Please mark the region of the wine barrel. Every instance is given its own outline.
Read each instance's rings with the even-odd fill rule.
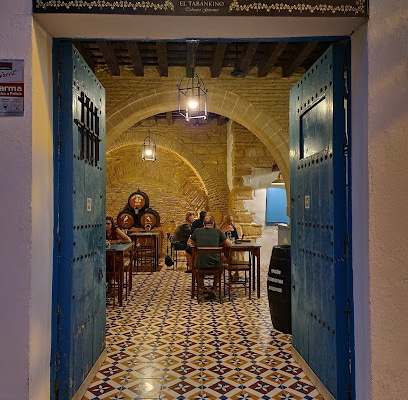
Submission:
[[[131,227],[136,226],[136,219],[134,214],[130,212],[126,211],[122,211],[118,214],[117,219],[117,223],[120,228],[125,229],[130,229]]]
[[[137,214],[145,210],[149,207],[149,199],[148,195],[144,192],[143,192],[139,190],[135,192],[134,192],[129,196],[128,201],[129,206],[134,210],[136,214]]]
[[[292,334],[291,311],[291,245],[279,245],[273,247],[269,266],[267,288],[271,318],[274,328],[284,333]]]
[[[139,224],[144,228],[145,228],[150,225],[150,229],[157,227],[160,225],[160,217],[158,213],[154,210],[151,208],[147,208],[146,210],[139,215]]]

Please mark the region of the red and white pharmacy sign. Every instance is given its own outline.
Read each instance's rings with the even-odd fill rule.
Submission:
[[[24,116],[24,60],[0,60],[0,116]]]

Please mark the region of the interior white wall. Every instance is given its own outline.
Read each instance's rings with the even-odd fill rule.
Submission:
[[[369,288],[370,290],[368,247],[368,169],[367,102],[368,85],[367,68],[367,27],[365,26],[352,35],[351,63],[352,69],[351,79],[352,87],[351,91],[352,119],[351,135],[352,191],[352,241],[354,294],[354,327],[356,367],[355,371],[356,387],[356,398],[360,400],[371,399],[370,378],[370,370],[371,348],[369,338],[370,332]],[[352,116],[361,116],[356,119]]]
[[[0,222],[2,227],[0,240],[1,268],[0,291],[0,387],[2,399],[19,400],[28,399],[29,381],[30,325],[32,277],[32,165],[32,94],[31,90],[32,76],[31,41],[31,3],[27,0],[1,1],[0,24],[0,59],[24,59],[24,82],[25,86],[24,101],[25,108],[23,116],[7,117],[0,117],[0,181],[1,193]]]
[[[407,338],[408,322],[407,314],[408,296],[408,248],[407,244],[408,230],[408,203],[407,199],[408,163],[408,9],[406,0],[370,0],[370,20],[367,28],[368,78],[368,189],[369,193],[368,212],[369,229],[368,248],[370,289],[371,359],[372,400],[407,398],[405,383],[408,377],[408,342]],[[358,252],[359,248],[355,246],[354,251]]]
[[[52,72],[52,39],[45,31],[34,23],[33,42],[33,115],[32,122],[33,152],[32,167],[32,266],[31,289],[30,330],[30,399],[41,400],[49,398],[50,380],[51,321],[53,263],[52,265],[54,240],[53,235],[53,156],[52,97],[53,93]]]

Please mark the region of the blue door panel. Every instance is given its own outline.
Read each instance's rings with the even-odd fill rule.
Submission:
[[[348,225],[346,171],[346,158],[344,150],[344,103],[343,98],[345,86],[344,59],[346,53],[344,44],[334,44],[310,69],[292,89],[290,95],[290,159],[291,187],[292,283],[292,338],[294,347],[306,361],[321,381],[337,400],[348,399],[352,379],[349,367],[350,355],[348,344],[351,328],[346,312],[351,292],[349,281],[351,264],[345,254],[345,239]]]
[[[57,195],[56,235],[59,239],[59,244],[55,250],[57,261],[54,268],[54,274],[57,278],[54,283],[54,321],[57,333],[53,339],[53,356],[51,384],[55,389],[52,398],[60,400],[71,399],[75,394],[105,348],[105,185],[105,91],[73,45],[58,42],[55,47],[55,74],[58,78],[56,85],[58,89],[56,104],[58,146],[56,150],[57,158]]]

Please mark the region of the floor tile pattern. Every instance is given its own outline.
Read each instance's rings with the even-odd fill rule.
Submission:
[[[107,344],[108,356],[82,400],[137,400],[141,399],[212,400],[248,400],[253,399],[272,400],[319,400],[323,399],[291,356],[291,337],[272,328],[266,288],[262,287],[260,300],[254,296],[251,301],[242,293],[236,293],[234,299],[222,303],[211,301],[200,303],[190,297],[191,275],[185,273],[182,266],[177,270],[164,268],[154,273],[139,273],[134,275],[133,289],[124,307],[107,308]],[[267,276],[267,266],[263,266],[262,276]]]

